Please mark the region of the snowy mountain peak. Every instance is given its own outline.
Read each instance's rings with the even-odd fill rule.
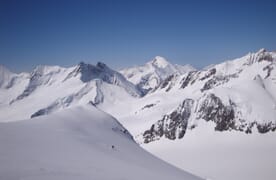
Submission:
[[[252,64],[257,62],[268,61],[266,62],[271,62],[275,61],[276,57],[274,52],[269,52],[267,51],[263,48],[258,51],[259,52],[253,53],[249,53],[249,54],[245,56],[246,61],[247,59],[247,64],[251,65]],[[245,58],[240,58],[243,59]]]
[[[50,66],[44,65],[40,65],[38,66],[32,71],[31,75],[37,74],[42,75],[50,74],[55,72],[58,73],[62,68],[58,66]]]
[[[96,73],[101,71],[102,73],[103,71],[110,72],[115,72],[115,71],[108,67],[105,63],[101,62],[97,62],[97,64],[95,65],[89,64],[84,62],[80,62],[77,67],[78,72],[85,73],[87,71],[93,72]]]
[[[110,69],[105,63],[101,62],[97,62],[96,66],[99,68],[104,69]]]
[[[131,95],[136,97],[141,95],[140,93],[132,83],[127,80],[126,79],[123,75],[114,70],[110,68],[105,64],[101,62],[99,62],[95,65],[89,64],[83,63],[85,62],[80,62],[78,66],[70,73],[66,79],[73,77],[79,76],[81,81],[85,83],[87,83],[94,80],[99,80],[109,84],[111,84],[122,87],[124,89]]]
[[[256,52],[259,53],[263,53],[268,51],[264,48],[262,48],[258,51]]]
[[[164,68],[170,64],[165,58],[160,56],[156,56],[153,60],[148,63],[151,64],[159,68]]]
[[[162,82],[164,80],[170,76],[174,74],[183,74],[187,72],[195,70],[194,68],[189,65],[188,66],[176,65],[170,63],[164,58],[160,56],[156,56],[155,58],[144,65],[136,67],[127,68],[120,71],[125,77],[128,80],[134,84],[145,94],[157,88]]]

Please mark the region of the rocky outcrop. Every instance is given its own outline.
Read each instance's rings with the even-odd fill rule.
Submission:
[[[272,64],[270,64],[266,66],[263,68],[263,71],[266,71],[267,73],[264,79],[268,79],[266,78],[270,77],[271,73],[274,68],[273,68]]]
[[[216,74],[216,70],[217,69],[213,68],[211,69],[201,78],[199,79],[202,81],[211,77],[211,76]]]
[[[270,123],[258,124],[256,125],[259,133],[266,133],[270,131],[275,131],[276,129],[276,123],[268,122]]]
[[[188,123],[188,119],[190,118],[191,112],[194,102],[194,100],[190,99],[185,99],[183,102],[176,110],[169,114],[164,116],[162,119],[153,124],[149,130],[145,131],[143,135],[144,141],[146,143],[156,140],[163,136],[166,138],[173,140],[177,138],[179,139],[183,137],[186,131]]]
[[[190,83],[193,81],[194,77],[194,75],[197,73],[194,71],[190,71],[192,72],[189,72],[187,76],[183,78],[181,82],[181,86],[179,86],[183,89],[186,88],[189,84]]]
[[[172,75],[171,75],[168,77],[161,83],[159,88],[162,89],[166,88],[165,91],[167,92],[169,91],[174,87],[179,76],[178,74],[174,74]]]
[[[200,120],[204,120],[208,122],[212,122],[215,124],[214,131],[225,131],[234,130],[243,132],[248,134],[253,132],[253,129],[255,129],[260,133],[265,133],[276,130],[276,123],[273,123],[273,121],[268,121],[268,123],[257,122],[257,120],[253,121],[249,121],[242,119],[242,113],[235,103],[229,98],[227,103],[227,101],[223,102],[221,98],[212,93],[208,93],[203,95],[202,97],[197,100],[189,99],[185,99],[181,105],[174,111],[166,115],[160,120],[153,124],[150,129],[145,131],[143,134],[143,139],[144,143],[148,143],[159,139],[162,137],[172,140],[179,139],[183,138],[188,128],[191,129],[196,128],[196,124],[193,123]]]
[[[212,121],[216,124],[215,129],[215,130],[222,131],[232,129],[236,129],[235,124],[235,113],[234,108],[235,104],[231,101],[230,100],[229,105],[224,105],[219,97],[218,97],[213,94],[208,94],[210,95],[207,95],[199,106],[199,108],[197,112],[197,119],[203,119],[207,121]]]

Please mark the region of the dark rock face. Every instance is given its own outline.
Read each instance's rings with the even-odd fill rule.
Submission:
[[[202,118],[203,119],[207,121],[211,121],[215,122],[216,125],[215,130],[222,131],[232,129],[236,129],[235,124],[234,117],[235,119],[235,114],[233,106],[235,106],[235,104],[234,103],[230,101],[229,103],[230,105],[228,106],[223,104],[221,100],[216,96],[213,94],[209,94],[203,101],[200,105],[199,107],[198,114],[198,119]]]
[[[148,143],[159,139],[164,135],[163,127],[164,125],[164,121],[162,120],[157,121],[155,124],[152,125],[150,129],[145,131],[143,135],[144,143]]]
[[[168,86],[172,80],[174,76],[175,75],[171,75],[169,76],[164,80],[160,86],[161,90],[162,89]]]
[[[145,131],[143,135],[144,143],[148,143],[159,139],[162,137],[172,140],[179,139],[183,138],[185,134],[188,127],[188,123],[191,119],[190,118],[192,113],[195,113],[196,116],[192,116],[198,120],[202,119],[206,121],[211,121],[215,123],[215,127],[214,130],[219,131],[225,131],[234,130],[243,132],[248,134],[252,133],[254,127],[257,129],[259,133],[265,133],[276,130],[276,123],[271,122],[267,123],[261,123],[254,121],[249,122],[243,119],[242,112],[238,108],[236,104],[229,99],[229,103],[224,104],[221,99],[214,94],[210,93],[201,97],[197,102],[192,99],[185,99],[181,105],[177,109],[171,113],[166,115],[160,120],[153,124],[149,130]],[[189,130],[196,128],[196,124],[190,124]],[[195,111],[191,111],[193,107],[196,107]]]
[[[215,74],[216,74],[216,69],[214,68],[212,69],[211,69],[207,72],[205,76],[199,79],[202,81],[210,77]]]
[[[271,122],[263,124],[257,124],[257,128],[259,133],[266,133],[270,131],[275,131],[276,129],[276,124],[275,124]]]
[[[190,118],[191,112],[192,107],[194,103],[194,100],[190,99],[185,99],[181,105],[176,110],[169,114],[164,116],[162,119],[153,124],[149,130],[145,131],[143,135],[144,141],[144,143],[148,143],[152,141],[157,140],[164,135],[167,138],[173,140],[177,138],[180,139],[184,136],[185,133],[187,128],[188,120]]]
[[[273,69],[273,66],[271,64],[266,66],[263,68],[263,71],[267,71],[267,75],[266,75],[265,79],[269,77],[270,77],[271,73]]]
[[[32,117],[30,118],[33,118],[44,115],[49,114],[49,109],[45,108],[47,109],[41,109],[36,112],[30,116]]]
[[[178,76],[178,74],[173,74],[169,76],[160,84],[159,88],[162,89],[166,88],[165,92],[166,91],[167,92],[171,90],[174,86],[177,80]]]
[[[141,110],[143,110],[147,108],[150,108],[156,105],[157,104],[147,104],[149,105],[145,105]]]
[[[264,52],[260,54],[259,57],[258,62],[265,61],[273,62],[271,61],[273,61],[273,57],[271,56],[272,55],[267,52]]]
[[[188,86],[191,81],[192,81],[193,77],[196,72],[192,71],[191,73],[190,71],[186,77],[182,79],[181,84],[181,88],[183,89]]]

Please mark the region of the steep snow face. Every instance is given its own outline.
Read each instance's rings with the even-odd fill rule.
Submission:
[[[188,65],[185,66],[177,65],[170,64],[165,58],[158,56],[156,56],[153,60],[149,62],[142,66],[127,68],[120,71],[128,80],[134,84],[140,89],[144,91],[144,93],[146,93],[150,91],[155,89],[164,79],[173,74],[178,73],[176,74],[181,74],[185,73],[189,71],[195,70],[192,66]]]
[[[169,179],[178,180],[199,180],[199,178],[176,168],[156,158],[139,147],[133,140],[130,134],[112,117],[90,105],[87,106],[71,108],[58,113],[33,119],[18,122],[0,123],[0,142],[1,146],[0,151],[0,179],[11,180],[19,179],[30,180],[43,180],[47,179],[64,180],[70,180],[113,179],[131,179],[135,180],[146,179],[154,179],[165,180]]]
[[[96,105],[105,104],[106,106],[110,104],[111,108],[118,101],[127,101],[127,99],[136,98],[140,97],[141,94],[132,83],[128,81],[119,73],[111,69],[102,63],[98,63],[96,66],[84,63],[80,63],[79,65],[69,68],[64,68],[56,66],[39,66],[27,77],[20,83],[24,83],[19,86],[15,83],[15,91],[3,89],[0,89],[1,96],[0,121],[7,121],[25,119],[47,114],[66,108],[91,102]]]

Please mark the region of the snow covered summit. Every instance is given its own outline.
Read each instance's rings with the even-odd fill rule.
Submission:
[[[161,82],[169,76],[173,74],[182,74],[191,71],[195,70],[192,66],[188,65],[183,66],[179,65],[174,65],[170,63],[164,58],[160,56],[156,56],[155,58],[144,65],[136,67],[127,68],[120,71],[128,80],[134,84],[141,90],[146,94],[150,91],[155,89]]]
[[[153,60],[149,62],[151,64],[158,67],[159,68],[164,68],[170,64],[165,58],[160,56],[156,56]]]
[[[24,75],[18,74],[14,74],[15,80],[5,79],[5,84],[12,84],[8,89],[6,88],[0,90],[0,98],[1,102],[0,115],[0,121],[10,121],[29,118],[47,114],[66,108],[82,104],[87,104],[88,102],[92,102],[97,105],[102,104],[106,104],[113,105],[122,101],[122,99],[138,98],[142,95],[140,91],[120,73],[113,70],[103,63],[98,63],[95,65],[88,64],[81,62],[76,66],[65,68],[57,66],[38,66],[29,74]]]

